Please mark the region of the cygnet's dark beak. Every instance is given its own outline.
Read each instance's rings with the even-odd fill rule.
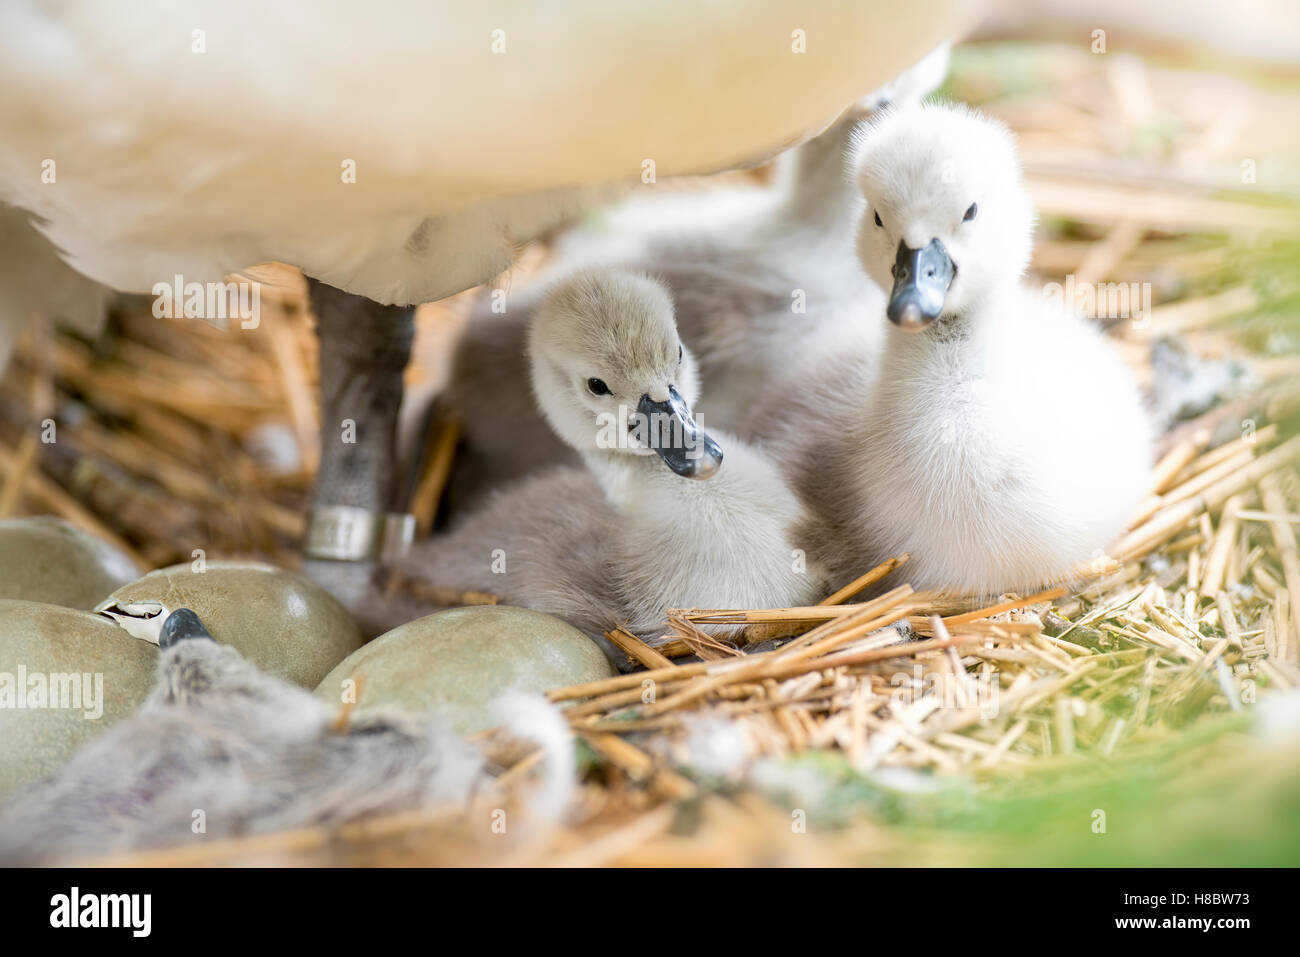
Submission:
[[[648,446],[653,449],[675,474],[694,479],[707,479],[713,476],[721,466],[723,453],[717,443],[697,426],[687,405],[675,387],[669,387],[667,402],[658,402],[645,395],[641,397],[637,409],[639,421],[634,426]]]
[[[169,615],[162,626],[158,643],[160,648],[165,650],[182,641],[197,638],[212,640],[212,636],[195,612],[187,608],[178,608]]]
[[[921,249],[913,249],[900,242],[893,270],[894,283],[887,307],[887,317],[905,331],[921,331],[942,313],[946,294],[955,273],[955,268],[941,242],[937,238]]]

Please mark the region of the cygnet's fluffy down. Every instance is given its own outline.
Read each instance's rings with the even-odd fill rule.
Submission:
[[[534,317],[529,330],[531,377],[539,411],[563,442],[580,456],[586,468],[556,470],[497,493],[486,506],[446,534],[417,545],[401,565],[404,572],[440,586],[493,592],[511,603],[557,614],[595,637],[621,623],[641,632],[659,626],[668,607],[752,607],[807,604],[824,594],[826,577],[794,536],[808,517],[772,462],[739,441],[719,434],[716,441],[695,424],[690,409],[699,385],[693,358],[676,334],[671,300],[661,283],[631,272],[598,268],[577,273],[553,287]],[[660,416],[672,430],[672,443],[653,443],[634,428],[640,415]]]
[[[864,270],[891,295],[877,320],[887,332],[876,372],[847,359],[832,367],[796,370],[806,390],[781,439],[801,449],[785,461],[809,464],[796,479],[824,519],[838,528],[826,557],[842,575],[903,552],[911,554],[907,578],[913,585],[994,594],[1059,579],[1115,542],[1149,483],[1151,432],[1134,379],[1092,322],[1067,313],[1020,282],[1031,248],[1033,211],[1021,178],[1013,136],[1005,127],[966,108],[927,106],[891,111],[864,132],[856,160],[857,182],[864,198],[857,247]]]
[[[808,557],[808,544],[798,532],[807,525],[808,515],[776,470],[761,453],[724,433],[715,433],[727,456],[718,474],[704,483],[687,483],[664,469],[649,472],[630,492],[617,511],[618,531],[611,543],[621,602],[633,630],[644,633],[663,622],[665,607],[724,608],[765,608],[814,604],[831,590],[824,570]]]
[[[160,653],[155,687],[139,711],[83,746],[57,774],[17,793],[0,809],[0,862],[6,864],[67,862],[111,854],[312,826],[330,826],[374,814],[465,803],[482,769],[482,757],[437,719],[369,711],[353,715],[345,731],[335,730],[339,712],[310,693],[260,672],[233,649],[201,636],[177,642]]]
[[[606,646],[603,633],[622,624],[608,547],[613,531],[613,512],[594,476],[583,466],[553,468],[492,493],[480,508],[449,531],[418,542],[396,564],[398,571],[412,579],[464,592],[484,592],[500,596],[506,603],[555,614]],[[407,620],[399,609],[393,627]]]

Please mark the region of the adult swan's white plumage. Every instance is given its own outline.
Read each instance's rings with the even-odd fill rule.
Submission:
[[[269,260],[289,261],[327,283],[390,304],[430,301],[475,285],[509,266],[512,242],[530,237],[571,209],[576,197],[558,191],[586,184],[638,180],[650,159],[658,176],[709,172],[773,153],[815,132],[864,91],[876,88],[965,24],[968,2],[921,0],[902,11],[894,4],[791,3],[775,0],[609,4],[601,0],[570,0],[544,5],[503,2],[249,4],[237,2],[50,3],[10,0],[0,10],[0,199],[43,217],[42,230],[82,273],[118,289],[143,292],[178,272],[202,282]],[[795,30],[805,38],[806,53],[793,52]],[[344,182],[348,161],[355,164],[355,183]]]

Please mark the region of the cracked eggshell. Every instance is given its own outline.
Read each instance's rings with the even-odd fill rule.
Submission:
[[[194,610],[216,641],[232,646],[261,670],[308,689],[314,688],[328,672],[364,643],[360,630],[346,610],[322,588],[293,573],[259,562],[207,561],[200,572],[187,563],[154,571],[114,591],[96,610],[139,619],[137,633],[149,633],[151,623],[159,624],[170,612],[182,607]]]
[[[57,770],[77,747],[132,711],[147,697],[152,684],[158,648],[130,636],[107,618],[54,604],[0,599],[0,796]]]
[[[51,516],[35,516],[0,520],[0,598],[46,603],[89,611],[115,589],[139,577],[142,571],[134,560],[114,546],[61,519]]]
[[[498,605],[457,608],[416,619],[375,639],[335,668],[320,684],[315,693],[330,704],[340,705],[349,691],[357,689],[357,707],[392,707],[410,711],[434,709],[445,712],[463,734],[495,726],[491,705],[504,693],[512,690],[542,693],[555,688],[612,677],[615,672],[601,648],[576,628],[556,617],[525,609]]]

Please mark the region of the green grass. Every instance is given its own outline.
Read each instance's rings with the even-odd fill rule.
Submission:
[[[1211,718],[1154,744],[1141,755],[1116,765],[1089,759],[977,784],[973,779],[932,777],[933,789],[896,786],[887,778],[857,774],[841,753],[804,753],[785,762],[793,780],[815,778],[821,785],[815,805],[807,808],[811,825],[821,830],[851,827],[864,819],[887,825],[908,851],[895,863],[1080,866],[1300,866],[1300,750],[1267,748],[1243,730],[1244,718]],[[800,806],[798,796],[772,794],[790,807]]]

